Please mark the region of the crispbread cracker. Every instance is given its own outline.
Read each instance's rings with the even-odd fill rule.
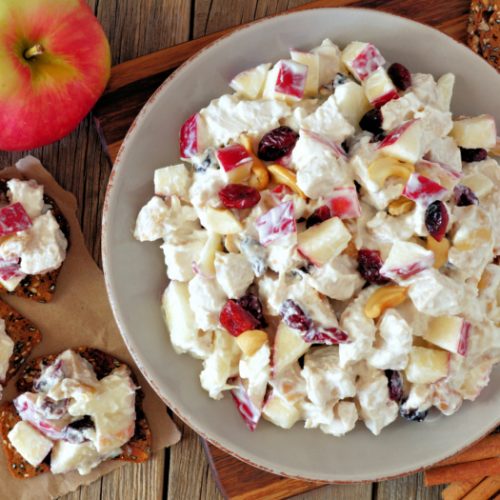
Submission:
[[[5,327],[7,335],[14,341],[14,351],[9,360],[9,367],[6,376],[6,381],[10,380],[21,367],[30,355],[34,347],[40,343],[42,339],[42,335],[36,326],[10,306],[4,302],[0,300],[0,316],[5,322]]]
[[[34,300],[40,303],[47,303],[51,301],[56,290],[56,284],[59,273],[62,267],[45,274],[31,275],[26,276],[19,284],[13,292],[8,292],[0,283],[0,294],[4,293]],[[47,195],[44,195],[44,203],[50,206],[54,216],[58,223],[69,244],[70,236],[69,224],[54,200]],[[7,201],[7,180],[0,178],[0,197]]]
[[[142,407],[144,396],[142,390],[138,389],[136,393],[136,423],[134,436],[122,448],[124,452],[113,460],[127,461],[139,463],[147,460],[151,453],[151,446],[152,438],[151,431]],[[12,404],[4,406],[5,410],[0,412],[0,431],[2,436],[4,449],[9,465],[9,469],[16,478],[29,478],[50,471],[49,467],[43,464],[36,469],[28,465],[12,447],[6,437],[10,429],[20,420]],[[80,347],[72,349],[92,364],[98,379],[102,379],[114,370],[124,364],[116,358],[97,349],[86,347]],[[58,355],[53,355],[42,356],[32,360],[25,366],[16,383],[17,388],[20,393],[32,390],[34,381],[39,377],[43,366],[47,366],[54,362]],[[132,380],[137,383],[134,375],[131,371]],[[18,473],[21,468],[24,475]]]
[[[481,56],[495,68],[500,71],[500,3],[496,0],[472,0],[468,26],[467,30],[468,38],[468,43],[472,50]]]

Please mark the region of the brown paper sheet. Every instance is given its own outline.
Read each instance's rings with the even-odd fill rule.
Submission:
[[[70,248],[57,283],[57,288],[53,301],[48,304],[41,304],[22,298],[4,295],[0,297],[36,324],[43,334],[43,341],[33,352],[32,357],[52,353],[56,353],[68,348],[84,345],[102,349],[127,363],[137,376],[145,395],[144,408],[152,431],[154,451],[170,446],[180,440],[180,434],[166,411],[166,407],[143,378],[127,349],[116,326],[107,297],[103,275],[86,248],[76,215],[77,204],[74,196],[63,189],[35,158],[27,157],[19,162],[17,166],[2,170],[0,174],[1,178],[22,177],[34,179],[45,187],[45,192],[55,200],[67,219],[71,229]],[[5,457],[2,450],[0,456],[0,497],[21,500],[39,500],[61,496],[74,490],[81,485],[86,485],[124,464],[124,462],[109,462],[101,465],[86,476],[80,476],[77,472],[60,475],[44,474],[33,479],[21,480],[12,477],[7,469]],[[4,401],[11,400],[15,393],[14,378],[9,384],[4,394]]]

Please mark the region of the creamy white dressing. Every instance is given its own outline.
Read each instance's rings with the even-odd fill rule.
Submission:
[[[338,437],[352,430],[359,419],[376,435],[400,414],[414,420],[423,419],[432,405],[448,416],[459,409],[464,399],[475,399],[487,382],[493,365],[500,359],[500,267],[492,262],[500,250],[500,226],[494,223],[500,215],[500,167],[494,159],[462,164],[461,151],[452,135],[453,117],[450,108],[455,76],[412,73],[410,87],[397,93],[384,68],[384,58],[373,45],[355,41],[342,52],[330,39],[308,52],[292,51],[291,58],[249,69],[230,82],[237,94],[220,96],[198,112],[195,128],[184,139],[192,141],[183,149],[194,154],[184,162],[155,172],[155,196],[139,213],[134,236],[141,241],[163,240],[167,273],[172,282],[165,293],[163,308],[175,351],[203,359],[200,383],[212,398],[219,399],[230,390],[245,421],[253,429],[261,417],[287,430],[299,422]],[[362,248],[380,253],[382,275],[407,290],[401,303],[385,305],[373,318],[372,294],[384,292],[378,281],[366,282],[357,255]],[[290,127],[299,138],[288,150],[259,161],[259,144],[270,150],[274,142],[262,137],[278,127]],[[428,225],[429,204],[442,199],[449,219],[441,246],[432,243],[433,228]],[[253,206],[230,205],[220,192],[230,183],[260,188]],[[242,318],[224,318],[228,304],[235,310],[243,309],[249,330],[265,330],[267,341],[254,346],[247,338],[262,339],[262,332],[230,332]],[[383,102],[378,132],[362,130],[358,122],[379,98]],[[352,238],[347,248],[332,249],[340,235],[327,233],[330,217],[338,217]],[[454,190],[459,183],[471,188],[478,201],[469,206],[457,206]],[[334,194],[356,185],[356,211]],[[255,311],[243,307],[253,295],[260,300],[266,324],[256,320]],[[433,331],[434,320],[453,315],[446,325],[462,325],[461,330]],[[223,169],[217,159],[220,149],[231,145],[235,155]],[[426,191],[425,182],[434,183],[431,191]]]

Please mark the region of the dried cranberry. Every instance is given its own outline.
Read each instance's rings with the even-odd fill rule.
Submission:
[[[454,200],[457,206],[463,206],[476,205],[479,203],[477,197],[473,191],[468,187],[459,183],[454,189]]]
[[[312,215],[307,218],[306,223],[306,228],[309,228],[313,226],[321,223],[331,218],[332,217],[331,212],[329,207],[325,205],[320,207],[314,211]]]
[[[241,209],[252,208],[260,201],[261,197],[259,191],[252,187],[239,184],[229,184],[219,191],[219,198],[224,207],[231,209]]]
[[[369,111],[360,119],[359,125],[361,129],[372,133],[375,135],[383,133],[382,125],[383,121],[382,113],[380,109],[375,108]]]
[[[264,135],[259,144],[258,149],[258,157],[263,160],[268,161],[275,161],[287,155],[294,147],[300,135],[289,127],[285,126],[280,126]]]
[[[358,252],[358,270],[361,275],[367,282],[375,284],[384,284],[389,282],[389,280],[380,274],[380,270],[383,264],[379,250],[361,249]]]
[[[290,327],[302,331],[309,331],[313,326],[311,320],[297,303],[290,299],[287,299],[282,305],[280,311],[280,315],[285,323]]]
[[[263,314],[263,308],[261,303],[258,297],[252,293],[248,293],[237,300],[237,303],[253,316],[258,322],[257,328],[266,328],[267,324]]]
[[[400,415],[404,418],[411,421],[420,422],[424,421],[427,416],[428,412],[428,410],[422,411],[420,411],[416,409],[406,409],[402,407],[404,406],[400,406]]]
[[[393,63],[388,69],[389,76],[394,84],[398,89],[403,91],[409,88],[412,84],[412,80],[410,71],[403,65],[399,63]]]
[[[389,397],[392,401],[401,402],[403,398],[403,383],[402,378],[399,371],[392,370],[388,369],[389,370],[385,370],[385,374],[388,380]]]
[[[236,337],[245,331],[255,329],[258,324],[258,320],[234,300],[228,300],[227,302],[221,311],[220,316],[220,322],[225,329],[232,335]]]
[[[427,229],[433,238],[438,241],[442,240],[446,232],[449,220],[448,212],[444,203],[440,200],[436,200],[427,207],[425,215],[425,224]]]
[[[469,148],[460,148],[461,156],[462,161],[470,163],[471,162],[477,162],[485,160],[487,157],[487,151],[482,148],[467,149]]]

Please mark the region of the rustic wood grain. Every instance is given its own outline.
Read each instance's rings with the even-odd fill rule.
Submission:
[[[374,498],[378,500],[412,500],[416,499],[421,500],[434,500],[440,498],[440,494],[443,488],[442,486],[438,486],[430,488],[424,486],[423,473],[417,474],[398,479],[381,482],[374,485]]]
[[[187,426],[178,418],[174,416],[174,420],[182,432],[182,438],[180,442],[173,446],[170,450],[170,462],[168,480],[168,500],[194,499],[205,500],[218,500],[223,498],[216,485],[204,452],[202,443],[198,435]]]
[[[87,0],[101,21],[110,40],[114,65],[143,55],[149,61],[147,54],[198,36],[303,5],[307,0]],[[176,419],[183,433],[183,441],[166,452],[156,455],[150,463],[140,466],[128,465],[102,479],[67,496],[63,500],[131,499],[150,500],[167,497],[172,500],[216,500],[223,498],[217,490],[199,439],[189,428]],[[58,143],[30,152],[40,158],[61,185],[75,194],[79,208],[79,217],[87,244],[96,261],[100,263],[100,225],[105,188],[110,171],[110,167],[91,121],[88,117],[71,135]],[[441,487],[423,488],[421,475],[377,484],[372,492],[372,485],[328,486],[294,498],[324,500],[334,498],[356,500],[380,499],[438,499]],[[468,1],[462,0],[451,0],[447,2],[384,0],[365,2],[388,11],[399,11],[410,16],[417,11],[427,11],[429,24],[440,27],[453,36],[459,37],[461,28],[453,23],[446,23],[439,5],[445,3],[446,9],[465,20]],[[0,151],[0,167],[9,165],[24,155],[20,153],[11,154]],[[128,81],[112,80],[117,89],[137,80],[133,71]],[[151,68],[145,67],[143,75],[151,75]],[[135,65],[134,71],[139,71],[144,65]],[[351,4],[361,4],[359,0],[349,0]],[[154,62],[153,71],[159,66]]]

